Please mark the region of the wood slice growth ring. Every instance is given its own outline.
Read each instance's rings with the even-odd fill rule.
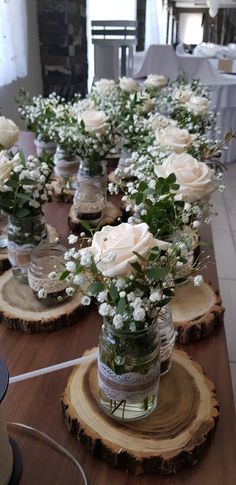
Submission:
[[[213,383],[206,378],[200,366],[189,357],[185,352],[177,350],[173,353],[172,367],[169,372],[161,378],[158,396],[159,401],[156,410],[143,420],[126,423],[114,421],[103,413],[99,406],[99,393],[97,379],[97,365],[96,360],[85,361],[74,369],[69,379],[61,401],[64,420],[69,430],[83,443],[87,445],[92,455],[104,461],[113,467],[137,474],[155,472],[167,474],[175,472],[182,467],[196,465],[216,425],[219,412]]]
[[[188,282],[180,286],[177,286],[175,290],[175,295],[171,302],[173,322],[178,333],[177,338],[177,342],[184,344],[210,336],[214,331],[216,327],[220,326],[223,322],[224,307],[221,304],[221,300],[218,294],[214,291],[210,285],[204,282],[200,286],[194,287],[193,278],[189,278]]]
[[[108,201],[104,209],[103,213],[103,217],[100,223],[100,226],[110,225],[114,224],[117,219],[122,216],[122,213],[120,208],[110,201]],[[76,212],[74,207],[72,206],[70,210],[68,218],[68,222],[69,226],[72,231],[72,232],[77,233],[84,229],[83,228],[76,216]]]
[[[0,250],[0,274],[2,274],[2,273],[12,267],[8,259],[8,252],[7,248],[4,248]],[[59,234],[57,230],[54,226],[47,224],[47,229],[49,240],[50,243],[54,243],[59,238]]]
[[[0,276],[0,322],[4,324],[8,329],[19,330],[28,333],[49,332],[54,331],[78,322],[80,315],[84,308],[80,303],[82,295],[78,292],[70,299],[65,302],[52,307],[47,307],[35,298],[32,291],[28,285],[19,281],[12,275],[12,271],[8,270],[4,274]]]

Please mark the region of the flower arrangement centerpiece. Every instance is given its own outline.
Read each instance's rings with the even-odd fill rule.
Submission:
[[[78,140],[79,152],[81,159],[77,178],[78,186],[75,194],[73,203],[77,219],[87,221],[91,224],[97,225],[101,218],[103,209],[106,203],[107,180],[106,171],[106,156],[116,144],[116,138],[114,128],[110,120],[104,111],[92,109],[94,110],[87,110],[81,113],[78,119]]]
[[[209,94],[199,81],[194,80],[190,83],[186,83],[185,81],[181,81],[177,84],[175,83],[170,86],[167,91],[166,97],[163,98],[162,102],[166,103],[166,108],[170,116],[177,121],[180,128],[187,129],[191,133],[196,133],[206,135],[209,131],[214,132],[216,127],[216,117],[214,112],[210,110]]]
[[[129,160],[132,152],[138,150],[139,146],[146,147],[150,144],[149,139],[152,133],[149,126],[147,124],[147,117],[154,107],[154,104],[148,92],[141,90],[138,84],[134,79],[125,77],[121,78],[119,83],[120,103],[120,120],[119,129],[122,141],[122,146],[121,155],[118,166],[120,170],[120,178],[126,178],[125,173],[125,168],[129,166]]]
[[[12,120],[8,119],[3,116],[0,116],[0,150],[7,150],[11,148],[18,140],[19,136],[19,129]],[[7,243],[7,217],[2,208],[0,204],[0,249],[6,247]],[[0,179],[1,181],[1,174]]]
[[[46,202],[51,200],[51,187],[49,180],[52,170],[52,161],[47,155],[40,160],[32,156],[25,158],[22,152],[18,152],[14,155],[3,150],[0,154],[0,206],[8,215],[9,220],[8,225],[8,256],[12,265],[13,273],[21,279],[27,279],[27,269],[29,264],[31,251],[33,247],[38,245],[42,239],[47,238],[47,233],[43,213],[43,206]]]
[[[121,118],[120,101],[120,92],[118,83],[111,79],[100,79],[93,84],[90,95],[90,99],[92,99],[97,109],[101,111],[105,112],[109,119],[112,126],[113,133],[116,133],[115,145],[110,151],[108,157],[113,155],[117,156],[120,152],[121,142],[121,136],[119,131],[119,127]]]
[[[64,101],[65,100],[55,93],[51,93],[48,97],[43,97],[42,95],[30,97],[30,94],[23,90],[20,90],[18,97],[16,99],[19,105],[18,110],[21,116],[21,118],[25,120],[27,125],[27,129],[34,132],[36,137],[35,142],[37,153],[39,156],[44,151],[49,154],[55,154],[56,146],[52,129],[55,120],[59,110]]]
[[[51,126],[51,135],[57,145],[54,157],[54,164],[55,162],[54,172],[62,189],[76,189],[77,185],[77,174],[80,162],[78,136],[79,138],[79,129],[78,116],[86,109],[91,106],[91,102],[87,99],[81,100],[79,95],[75,94],[72,100],[65,102],[64,101],[59,104],[55,110],[55,118],[53,123]]]
[[[156,394],[160,372],[160,342],[158,328],[159,316],[165,312],[166,306],[173,295],[176,258],[174,249],[168,243],[155,239],[145,223],[135,224],[123,223],[116,227],[106,226],[100,231],[95,232],[89,247],[76,250],[75,248],[69,249],[65,255],[67,269],[61,276],[62,281],[67,279],[72,294],[76,287],[84,294],[81,303],[89,306],[92,297],[97,304],[99,313],[103,318],[102,334],[100,338],[98,366],[101,406],[106,413],[115,418],[129,420],[138,419],[150,413],[156,407]],[[72,235],[69,240],[74,243],[77,239]]]

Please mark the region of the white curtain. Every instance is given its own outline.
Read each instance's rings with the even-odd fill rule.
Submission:
[[[167,15],[166,1],[163,6],[162,0],[147,0],[146,7],[146,14],[145,37],[145,49],[147,49],[150,45],[155,44],[166,44]]]
[[[20,77],[25,77],[27,73],[27,15],[26,0],[0,0],[0,87],[8,84]]]

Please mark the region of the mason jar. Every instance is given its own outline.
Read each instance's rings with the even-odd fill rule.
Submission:
[[[87,222],[91,225],[97,225],[101,220],[103,215],[103,211],[106,204],[107,196],[107,185],[106,162],[97,162],[89,163],[81,160],[77,178],[77,189],[74,196],[73,204],[75,211],[76,218],[80,221],[81,220]]]
[[[76,154],[66,153],[66,151],[57,144],[56,152],[54,156],[54,164],[55,162],[54,171],[55,175],[59,178],[60,185],[66,189],[77,189],[77,173],[79,169],[80,163],[80,157]]]
[[[99,341],[98,374],[100,394],[100,404],[103,411],[112,418],[123,421],[132,421],[141,419],[153,412],[156,407],[160,373],[160,339],[158,329],[158,324],[156,321],[142,330],[131,332],[114,329],[114,326],[105,321],[103,325]]]
[[[39,246],[33,249],[31,255],[31,260],[28,271],[28,283],[33,292],[34,296],[43,304],[47,306],[58,304],[69,298],[66,292],[66,287],[68,286],[68,282],[64,281],[60,281],[60,274],[66,270],[64,256],[66,249],[63,245],[57,244],[50,244],[47,242],[41,242]]]
[[[160,311],[158,315],[158,328],[160,336],[161,345],[160,350],[161,371],[161,376],[167,373],[171,366],[171,359],[175,343],[176,337],[176,331],[174,327],[172,318],[172,314],[171,310],[169,306],[164,306]]]
[[[35,138],[34,143],[36,150],[37,155],[40,156],[44,154],[45,153],[50,155],[54,155],[56,151],[56,148],[57,146],[55,142],[49,141],[47,142],[37,138]]]
[[[42,240],[47,239],[47,230],[43,213],[36,216],[22,218],[9,215],[8,222],[8,240],[7,244],[8,254],[8,258],[11,264],[14,276],[15,276],[25,282],[28,282],[28,268],[30,263],[31,255],[33,248],[39,245]]]
[[[0,209],[0,249],[6,248],[7,246],[7,242],[8,238],[7,233],[8,215],[5,213]]]

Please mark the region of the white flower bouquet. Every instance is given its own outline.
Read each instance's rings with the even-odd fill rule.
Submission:
[[[118,329],[124,328],[128,331],[134,331],[150,324],[160,308],[168,303],[173,294],[174,284],[173,274],[175,270],[176,256],[173,248],[169,251],[169,244],[154,238],[145,223],[134,225],[127,223],[121,223],[118,227],[106,226],[100,231],[95,232],[89,247],[76,250],[75,248],[70,249],[65,253],[66,265],[66,270],[61,276],[62,280],[68,280],[68,284],[71,288],[71,294],[77,288],[83,293],[82,304],[89,305],[92,297],[97,301],[99,313],[112,325]],[[77,240],[76,236],[70,236],[72,244]]]
[[[109,415],[123,419],[134,419],[148,414],[156,407],[156,397],[160,367],[160,339],[158,331],[158,322],[159,314],[172,297],[174,288],[174,279],[173,272],[176,264],[175,251],[168,243],[155,239],[145,223],[136,225],[123,223],[116,227],[107,226],[95,233],[89,247],[77,249],[73,248],[68,250],[65,255],[67,270],[60,276],[63,281],[68,281],[69,290],[72,295],[76,287],[84,295],[81,300],[82,304],[89,305],[93,297],[98,307],[98,311],[104,320],[100,339],[98,364],[99,370],[99,383],[101,395],[101,404],[103,408]],[[76,239],[71,235],[70,239],[73,244]],[[137,411],[133,414],[133,403]],[[146,385],[144,391],[143,384],[145,380]],[[123,381],[127,381],[124,388]],[[135,390],[133,386],[135,381]]]
[[[21,218],[38,215],[42,212],[42,207],[47,201],[51,200],[52,192],[51,185],[49,181],[52,171],[52,160],[48,157],[40,160],[32,156],[25,158],[22,152],[17,152],[14,156],[3,150],[0,154],[0,207],[10,215]]]
[[[21,89],[17,98],[16,99],[19,105],[18,110],[21,116],[21,118],[25,120],[27,125],[27,129],[34,132],[37,139],[44,142],[49,142],[54,141],[54,133],[52,129],[55,120],[60,116],[60,112],[63,108],[63,104],[65,100],[55,93],[51,93],[47,98],[41,95],[32,97],[28,93]]]

